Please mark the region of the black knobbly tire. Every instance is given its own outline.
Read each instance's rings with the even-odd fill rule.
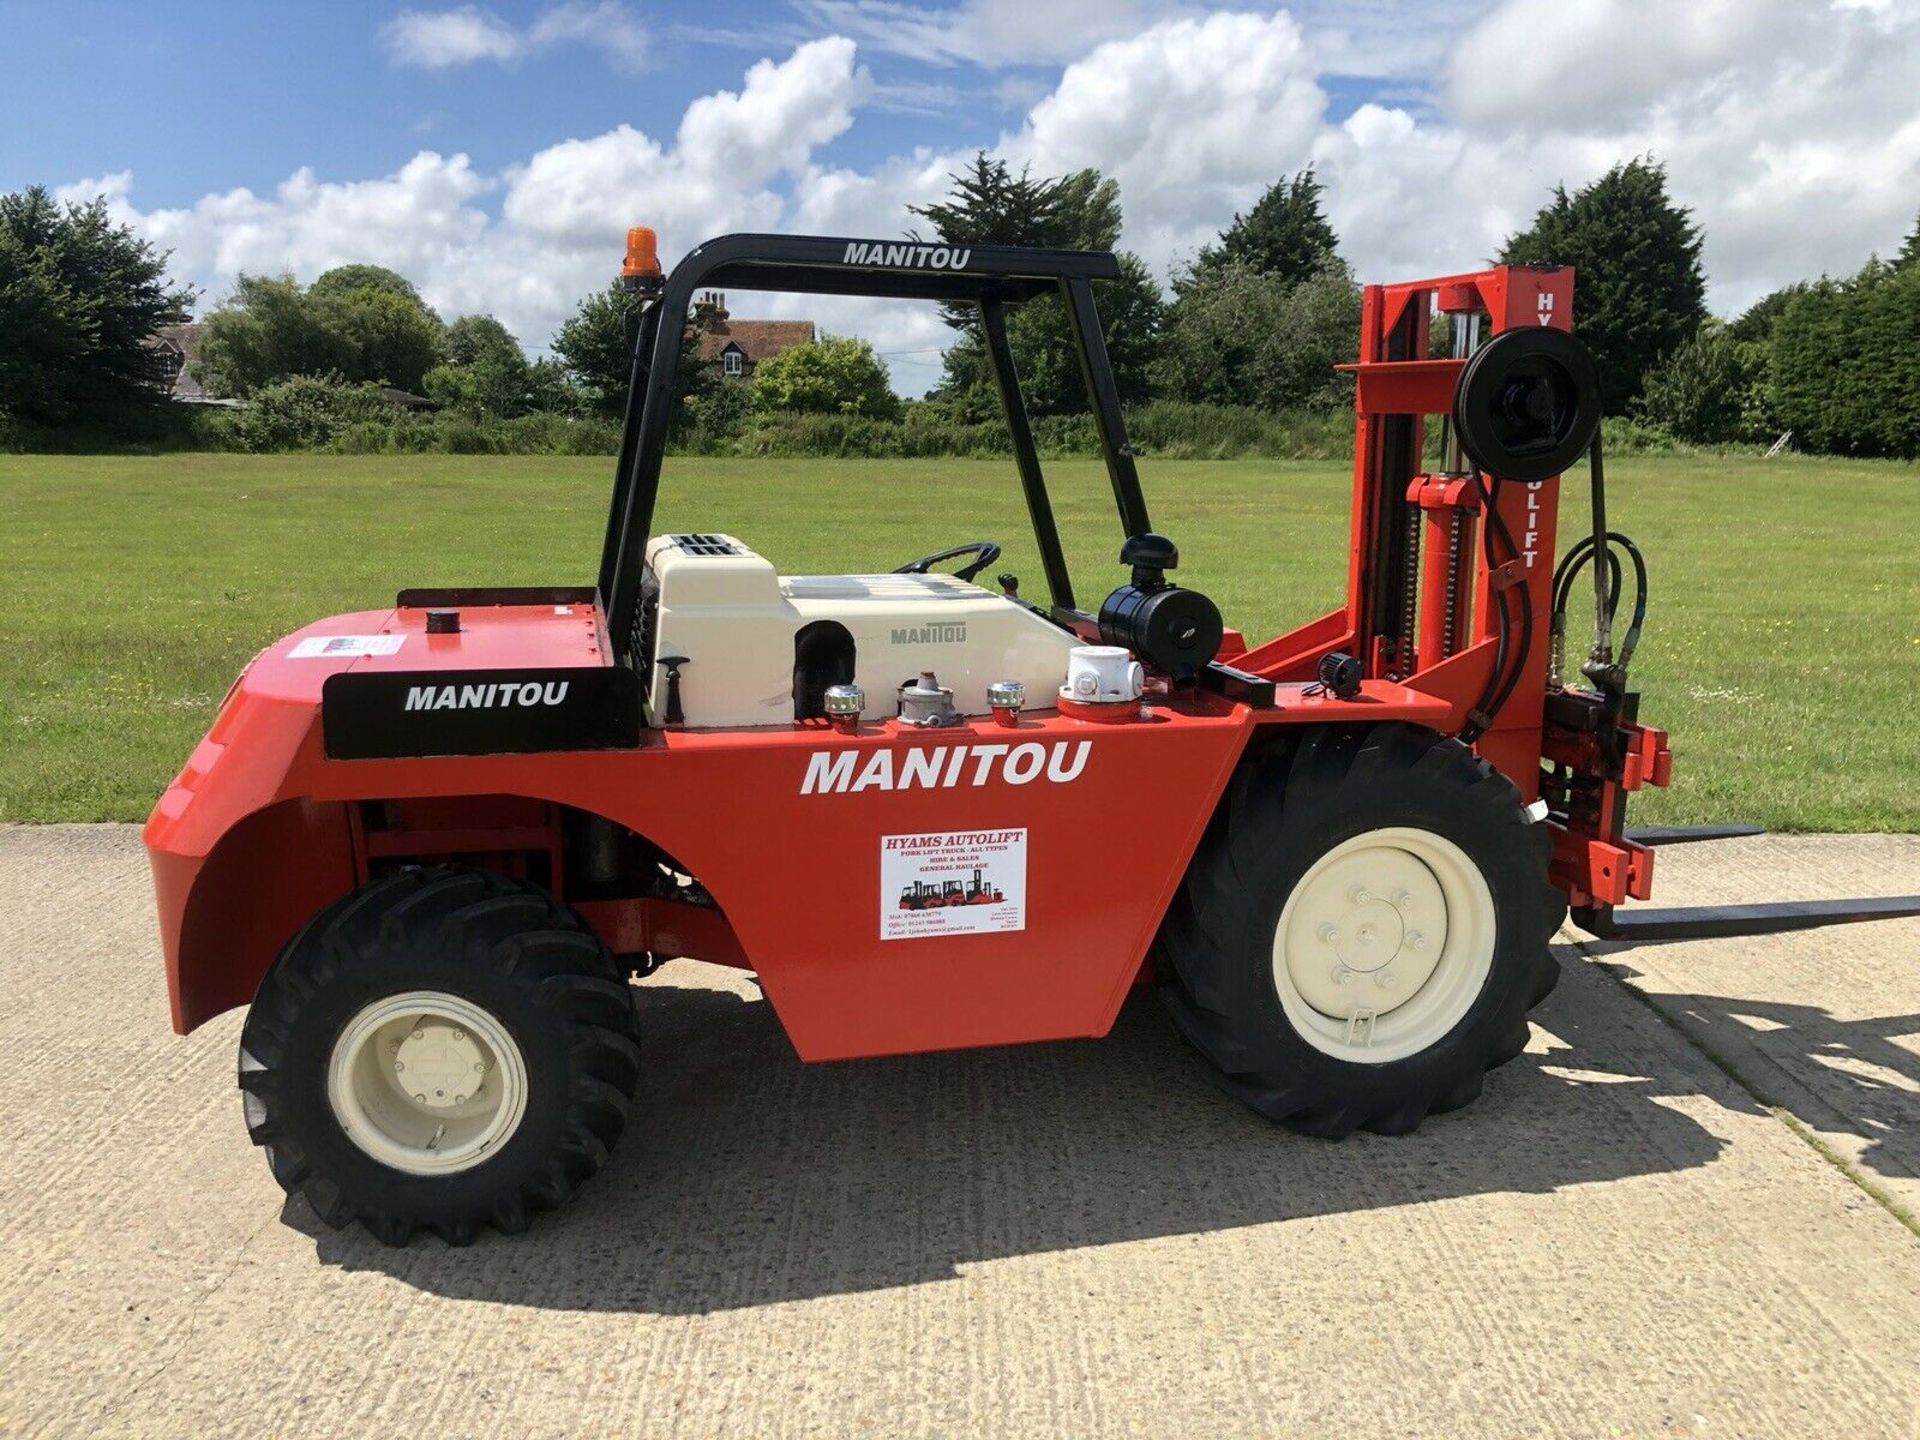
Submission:
[[[288,944],[262,981],[242,1030],[238,1073],[248,1128],[282,1187],[305,1198],[324,1222],[336,1228],[358,1221],[383,1243],[402,1246],[423,1227],[456,1245],[469,1243],[483,1224],[518,1234],[535,1211],[559,1206],[604,1162],[623,1129],[638,1082],[638,1043],[627,979],[603,943],[577,917],[535,886],[471,868],[412,869],[380,879],[322,911]],[[466,1167],[449,1173],[413,1173],[382,1162],[347,1134],[328,1088],[335,1047],[364,1014],[384,1000],[415,991],[452,997],[510,1042],[522,1109],[506,1133]]]
[[[1485,1072],[1520,1054],[1528,1040],[1527,1012],[1551,991],[1559,973],[1548,943],[1566,913],[1564,899],[1548,880],[1549,842],[1545,827],[1529,821],[1514,785],[1456,740],[1404,723],[1353,729],[1311,728],[1278,737],[1240,767],[1163,925],[1157,958],[1171,1008],[1182,1034],[1215,1066],[1222,1087],[1263,1114],[1307,1133],[1338,1139],[1359,1127],[1392,1134],[1413,1131],[1426,1116],[1464,1106],[1480,1093]],[[1361,857],[1394,853],[1375,836],[1439,855],[1436,881],[1444,958],[1406,990],[1402,1044],[1419,1048],[1363,1061],[1378,1025],[1402,1022],[1351,1019],[1349,1028],[1304,1000],[1288,958],[1305,950],[1288,906],[1292,894],[1323,896],[1352,872],[1331,869],[1348,850]],[[1354,950],[1356,934],[1327,923],[1316,933],[1332,962],[1329,978],[1373,998],[1373,971],[1349,971],[1345,960],[1368,965],[1380,952]],[[1389,970],[1422,935],[1394,929]],[[1448,882],[1478,898],[1454,908],[1452,932],[1444,929],[1453,898]],[[1380,905],[1357,885],[1336,903]],[[1415,1004],[1424,1006],[1431,1034],[1415,1024]],[[1415,902],[1402,888],[1394,902],[1411,911]],[[1397,910],[1383,924],[1402,924]]]

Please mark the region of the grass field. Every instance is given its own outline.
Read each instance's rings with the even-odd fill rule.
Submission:
[[[191,748],[240,665],[268,641],[320,615],[387,604],[401,584],[590,582],[597,559],[610,467],[606,459],[184,455],[149,459],[0,456],[0,821],[139,820]],[[1612,519],[1646,549],[1653,572],[1652,615],[1636,672],[1646,718],[1673,731],[1677,785],[1637,806],[1641,821],[1748,820],[1783,829],[1920,831],[1920,475],[1913,467],[1838,461],[1622,459],[1609,466]],[[963,540],[995,537],[1009,547],[1003,564],[1042,588],[1016,483],[1005,463],[960,461],[728,461],[670,460],[656,529],[725,529],[743,536],[788,572],[880,569]],[[1142,469],[1156,524],[1182,545],[1181,579],[1210,593],[1253,641],[1334,606],[1344,586],[1348,474],[1340,463],[1146,461]],[[1078,461],[1048,467],[1083,604],[1117,581],[1117,525],[1098,463]]]

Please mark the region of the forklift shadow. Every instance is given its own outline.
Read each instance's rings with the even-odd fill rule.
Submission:
[[[1842,1019],[1818,1006],[1778,1002],[1749,996],[1728,996],[1666,991],[1656,984],[1649,996],[1695,1044],[1733,1071],[1748,1089],[1766,1103],[1786,1109],[1818,1132],[1855,1136],[1865,1144],[1848,1156],[1881,1177],[1920,1178],[1920,1051],[1912,1046],[1920,1031],[1920,1013]],[[1624,985],[1643,978],[1640,970],[1612,957],[1629,947],[1607,942],[1587,942],[1590,959]]]
[[[467,1250],[422,1237],[404,1251],[384,1248],[359,1229],[327,1231],[303,1202],[289,1201],[285,1221],[313,1236],[320,1260],[348,1271],[377,1270],[437,1295],[546,1308],[696,1314],[944,1280],[975,1262],[1490,1194],[1529,1194],[1708,1165],[1723,1143],[1664,1097],[1702,1089],[1700,1062],[1657,1018],[1567,949],[1560,988],[1538,1011],[1533,1047],[1494,1075],[1477,1103],[1397,1139],[1364,1134],[1337,1145],[1294,1135],[1221,1096],[1149,991],[1136,992],[1107,1039],[815,1066],[801,1065],[749,980],[692,962],[675,962],[640,988],[646,1071],[628,1132],[607,1166],[570,1204],[514,1238],[487,1233]],[[1721,1104],[1745,1102],[1737,1087],[1717,1085]]]

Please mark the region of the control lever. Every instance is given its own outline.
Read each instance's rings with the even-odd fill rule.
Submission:
[[[683,725],[685,718],[681,699],[679,667],[690,662],[688,656],[661,656],[655,663],[666,668],[667,692],[664,720],[667,725]]]

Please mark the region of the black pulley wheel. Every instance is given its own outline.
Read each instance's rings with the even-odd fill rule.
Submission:
[[[1589,448],[1601,421],[1601,401],[1597,369],[1588,348],[1568,332],[1542,327],[1509,330],[1495,337],[1468,360],[1456,389],[1452,419],[1462,448],[1477,467],[1494,476],[1529,484],[1562,473]]]

